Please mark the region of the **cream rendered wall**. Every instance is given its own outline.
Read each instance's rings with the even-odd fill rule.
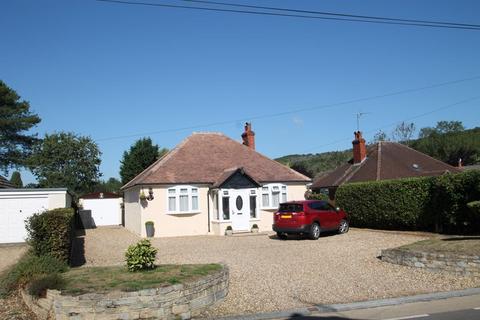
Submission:
[[[139,200],[139,195],[140,187],[135,187],[129,189],[124,192],[124,206],[125,224],[125,228],[138,235],[141,235],[141,220],[142,222],[141,215],[141,206]]]
[[[251,220],[250,225],[257,224],[260,232],[268,231],[272,231],[273,217],[273,213],[276,212],[276,209],[268,210],[263,210],[259,208],[259,221]],[[305,200],[305,193],[307,190],[306,184],[287,184],[287,201],[301,200]]]
[[[191,214],[167,214],[167,189],[173,186],[157,187],[159,186],[152,187],[153,191],[154,199],[150,201],[146,201],[145,205],[141,205],[141,236],[146,237],[146,231],[144,225],[146,221],[154,221],[155,237],[170,237],[177,236],[200,235],[208,235],[208,201],[207,196],[209,188],[206,186],[193,185],[198,188],[199,204],[199,212]],[[148,185],[143,188],[145,194],[148,194]]]
[[[63,208],[67,208],[71,207],[71,196],[65,191],[53,191],[48,194],[48,208],[50,209]]]

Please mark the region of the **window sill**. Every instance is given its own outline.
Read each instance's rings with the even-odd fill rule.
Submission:
[[[278,209],[278,207],[260,207],[260,210],[273,211],[279,210]]]
[[[192,215],[201,213],[201,211],[187,211],[185,212],[168,212],[165,214],[170,215]]]
[[[231,223],[231,220],[213,220],[210,222],[219,224],[222,223]]]

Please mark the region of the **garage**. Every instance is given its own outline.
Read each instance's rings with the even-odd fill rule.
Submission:
[[[122,197],[118,194],[107,192],[98,192],[96,193],[87,194],[80,197],[80,204],[81,208],[80,213],[81,220],[84,228],[94,228],[100,226],[122,225]]]
[[[33,214],[56,208],[63,208],[71,206],[71,197],[66,188],[60,188],[58,189],[0,189],[0,217],[1,221],[0,226],[0,243],[18,243],[25,242],[27,234],[25,226],[25,220]]]

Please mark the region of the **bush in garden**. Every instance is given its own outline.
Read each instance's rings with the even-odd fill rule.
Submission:
[[[35,297],[39,297],[44,296],[47,289],[54,289],[59,290],[64,288],[66,283],[65,279],[61,275],[57,273],[53,273],[51,274],[43,275],[39,277],[34,279],[30,282],[28,286],[28,290],[29,294]]]
[[[155,266],[154,262],[155,262],[157,250],[156,248],[152,247],[151,243],[147,238],[138,242],[137,244],[129,246],[125,254],[127,266],[128,270],[133,272],[143,270],[149,269],[153,269]]]
[[[35,214],[30,217],[26,220],[26,227],[28,234],[28,242],[31,246],[35,255],[39,256],[46,255],[50,255],[65,262],[69,262],[72,242],[74,235],[74,210],[71,208],[59,208]]]

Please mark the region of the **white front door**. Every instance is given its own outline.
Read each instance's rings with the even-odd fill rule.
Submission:
[[[250,209],[249,194],[249,189],[231,189],[230,198],[231,217],[232,221],[232,229],[235,231],[244,231],[249,230]]]

